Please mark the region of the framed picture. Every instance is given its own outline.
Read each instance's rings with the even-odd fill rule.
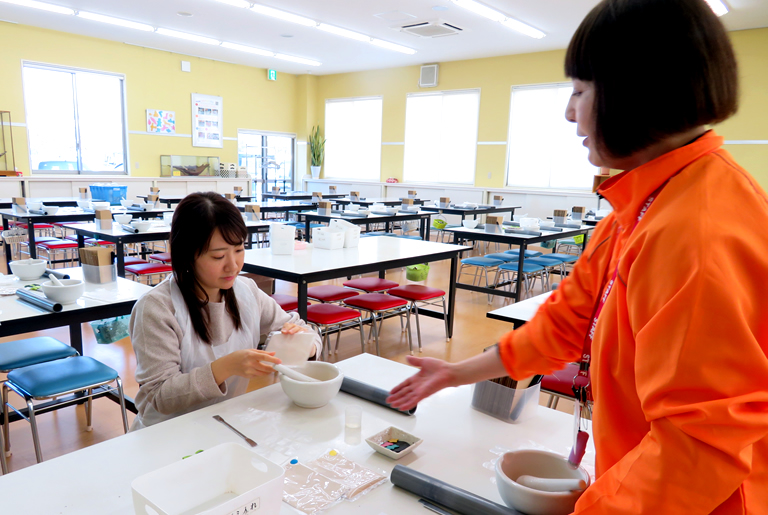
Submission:
[[[192,93],[192,124],[193,146],[198,147],[223,148],[223,98],[218,96],[205,95]]]

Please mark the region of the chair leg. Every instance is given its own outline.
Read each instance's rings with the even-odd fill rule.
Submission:
[[[117,386],[120,399],[120,403],[122,419],[123,420],[124,432],[127,433],[129,428],[128,427],[128,423],[126,409],[123,386],[119,375],[116,379]]]
[[[5,444],[3,435],[4,431],[0,431],[0,446],[3,449],[0,453],[0,471],[3,475],[8,473],[8,468],[6,456],[4,450]]]
[[[86,391],[87,398],[85,407],[86,411],[86,431],[90,433],[93,429],[92,422],[92,414],[93,400],[92,396],[93,392],[91,388],[88,388]]]
[[[417,336],[418,346],[419,352],[422,352],[422,344],[420,332],[420,324],[419,320],[418,307],[415,301],[412,301],[417,331]]]
[[[42,453],[40,445],[39,436],[34,410],[34,406],[31,399],[27,399],[28,414],[28,418],[30,423],[35,451],[37,463],[41,463],[43,460]]]
[[[407,338],[411,355],[413,355],[413,348],[411,323],[410,319],[411,313],[410,309],[407,309],[406,314],[406,318]],[[419,352],[421,352],[421,347],[419,344]]]
[[[547,405],[547,408],[551,408],[555,398],[555,396],[554,394],[550,394]]]
[[[376,324],[376,317],[375,313],[371,312],[373,318],[372,327],[372,331],[374,335],[376,351],[376,355],[378,356],[380,355],[379,348],[379,335]]]
[[[360,337],[361,349],[362,353],[365,353],[364,329],[362,319],[362,315],[358,320],[359,329]]]
[[[9,417],[8,394],[9,389],[8,388],[4,381],[3,383],[2,391],[3,413],[4,418],[3,431],[4,437],[3,456],[7,457],[11,456],[10,444],[9,431],[9,424],[10,422]]]
[[[442,303],[445,329],[446,341],[450,341],[451,339],[449,336],[449,327],[447,315],[447,309],[446,304],[445,297],[442,297]]]
[[[334,354],[336,354],[338,352],[340,337],[342,327],[340,323],[338,326],[338,330],[336,336],[336,341],[335,345]]]

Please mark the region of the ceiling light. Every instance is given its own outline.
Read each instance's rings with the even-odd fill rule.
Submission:
[[[102,15],[83,11],[78,11],[77,16],[89,20],[111,24],[134,29],[152,32],[155,28],[149,25],[125,20]]]
[[[729,12],[727,6],[720,0],[706,0],[712,10],[718,17],[728,13]]]
[[[185,33],[162,28],[158,28],[155,33],[167,36],[192,41],[208,44],[215,45],[219,45],[220,41],[211,38]]]
[[[283,54],[275,54],[274,57],[283,60],[303,64],[314,66],[319,66],[323,63],[316,61],[312,60]]]
[[[356,32],[326,24],[321,23],[317,25],[318,29],[337,35],[349,38],[355,40],[365,42],[371,42],[371,37]]]
[[[182,11],[178,12],[177,11],[177,15],[183,17],[192,17],[193,15],[193,13],[186,12]]]
[[[250,8],[255,12],[290,22],[312,27],[318,24],[316,21],[297,15],[276,9],[259,4],[255,4]]]
[[[75,15],[75,11],[69,8],[33,0],[0,0],[2,2],[39,9],[60,14]]]
[[[247,9],[251,7],[251,3],[245,0],[214,0],[220,3],[227,4],[236,7],[245,8]]]
[[[224,42],[220,45],[225,48],[241,51],[253,54],[272,57],[274,56],[274,52],[269,51],[253,47],[246,46],[227,42]]]
[[[406,54],[414,54],[417,52],[410,48],[374,38],[369,42],[382,48],[392,50]]]
[[[502,22],[506,17],[504,14],[483,4],[477,2],[473,0],[451,0],[456,4],[464,8],[493,21]]]
[[[517,20],[511,18],[507,18],[500,23],[505,26],[532,38],[539,39],[543,38],[547,34],[526,24]]]

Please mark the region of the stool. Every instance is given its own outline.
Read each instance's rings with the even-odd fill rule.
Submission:
[[[169,265],[171,264],[171,257],[169,252],[165,252],[163,253],[158,253],[150,255],[149,258],[153,260],[158,261],[164,264]]]
[[[541,391],[550,395],[547,406],[548,408],[556,409],[560,398],[565,398],[575,400],[575,396],[573,392],[573,381],[579,372],[579,364],[574,363],[570,363],[563,369],[552,373],[552,374],[543,376],[541,384]]]
[[[497,278],[498,276],[498,267],[504,263],[504,261],[500,259],[496,259],[485,257],[469,257],[461,260],[461,265],[458,272],[457,278],[457,282],[460,282],[460,278],[465,267],[475,267],[475,272],[472,284],[474,286],[476,282],[479,286],[480,277],[479,272],[483,270],[485,277],[486,288],[490,287],[488,275],[489,270],[492,269],[497,268]],[[488,303],[491,304],[491,294],[488,294]]]
[[[75,356],[79,353],[73,348],[51,337],[36,337],[27,339],[11,341],[0,344],[0,373],[7,373],[15,369],[46,362]],[[2,446],[2,465],[3,474],[7,472],[5,457],[10,455],[9,438],[9,420],[5,418],[2,432],[0,437],[6,441]]]
[[[345,287],[370,293],[383,292],[395,287],[399,286],[399,283],[392,281],[376,277],[362,277],[362,278],[350,280],[343,283]]]
[[[413,354],[411,333],[410,330],[410,310],[404,309],[408,304],[407,300],[393,296],[381,293],[368,293],[350,298],[344,301],[345,304],[370,313],[372,318],[371,332],[374,336],[376,345],[376,354],[379,355],[379,329],[383,321],[383,315],[388,312],[406,316],[406,323],[407,337],[411,354]],[[376,316],[382,317],[378,329],[376,323]],[[401,328],[402,326],[402,317],[401,319]]]
[[[124,259],[124,265],[144,264],[148,263],[148,262],[140,258],[131,256],[125,256]]]
[[[421,341],[419,315],[417,301],[423,305],[441,305],[435,300],[439,299],[442,305],[445,329],[446,341],[449,341],[447,312],[445,302],[445,292],[437,288],[428,287],[423,285],[410,284],[388,290],[387,294],[408,300],[410,302],[409,309],[413,309],[415,316],[417,331],[417,339],[420,352],[422,348]]]
[[[284,311],[292,311],[298,309],[298,298],[290,295],[280,294],[274,293],[276,294],[269,295],[280,307]],[[310,306],[309,301],[306,305]]]
[[[358,311],[334,304],[326,303],[308,305],[307,312],[307,322],[316,327],[321,335],[323,342],[323,351],[321,357],[326,356],[330,353],[329,331],[331,327],[337,327],[337,334],[334,354],[338,351],[339,340],[341,331],[345,322],[356,321],[360,334],[361,351],[365,354],[365,349],[364,332],[362,324],[362,316]]]
[[[125,271],[130,273],[138,277],[147,277],[147,285],[152,285],[152,276],[157,276],[170,273],[173,271],[172,267],[168,265],[157,263],[139,263],[125,266]]]
[[[57,263],[69,261],[74,261],[74,257],[77,252],[78,244],[70,241],[57,239],[39,243],[35,243],[38,250],[44,250],[47,256],[47,260],[51,265],[55,265]],[[62,252],[64,257],[62,260],[51,259],[51,255],[55,257],[56,252]]]
[[[542,252],[530,250],[526,250],[524,254],[524,255],[526,259],[532,257],[538,257],[543,255]],[[517,249],[513,249],[505,251],[504,253],[513,255],[518,256],[520,251],[519,248]]]
[[[543,277],[546,281],[546,291],[551,290],[549,277],[551,269],[559,269],[560,274],[564,276],[564,263],[560,260],[547,257],[547,255],[542,255],[541,257],[527,258],[525,259],[525,263],[529,263],[537,265],[543,266],[544,270],[542,271]]]
[[[514,261],[518,259],[518,255],[514,255],[506,252],[497,253],[487,254],[482,257],[493,259],[498,259],[504,262],[510,262]],[[527,260],[527,255],[526,258]]]
[[[535,281],[536,274],[544,272],[544,266],[527,262],[524,262],[522,272],[524,277],[525,291],[526,297],[529,296]],[[511,285],[519,271],[519,264],[516,262],[500,264],[498,267],[494,284],[499,285],[500,278],[505,274],[509,274],[510,275],[508,291],[511,291]],[[542,283],[544,279],[542,275]],[[533,282],[529,281],[533,278]]]
[[[307,296],[311,299],[324,303],[333,303],[342,301],[360,294],[358,292],[349,288],[345,288],[333,285],[320,285],[307,288]]]
[[[43,461],[35,415],[35,408],[33,400],[45,400],[64,395],[75,394],[71,399],[63,401],[59,405],[75,404],[86,398],[86,415],[87,431],[92,430],[92,417],[93,389],[116,381],[116,387],[102,388],[103,391],[118,391],[124,428],[127,434],[128,428],[122,382],[116,371],[92,358],[83,356],[75,356],[70,358],[47,362],[16,369],[8,373],[7,380],[3,385],[2,398],[5,421],[8,422],[9,408],[28,420],[31,426],[37,462]],[[8,402],[8,393],[10,389],[25,399],[28,410],[28,418]]]
[[[574,238],[564,238],[566,239],[557,240],[556,244],[555,251],[558,252],[562,249],[565,253],[578,256],[581,252],[581,244],[577,244]]]

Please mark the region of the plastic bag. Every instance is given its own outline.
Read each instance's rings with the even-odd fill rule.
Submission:
[[[331,450],[315,460],[307,464],[307,466],[329,478],[342,484],[348,489],[346,496],[348,500],[353,501],[386,481],[385,476],[346,458],[335,450]]]
[[[414,265],[406,266],[406,280],[417,282],[426,280],[429,272],[430,268],[428,264],[418,264]]]
[[[347,490],[345,486],[300,463],[292,463],[285,466],[286,472],[284,478],[283,501],[308,515],[318,513],[340,502]]]
[[[129,336],[129,332],[130,314],[113,318],[105,319],[89,322],[93,330],[97,344],[111,344]]]

